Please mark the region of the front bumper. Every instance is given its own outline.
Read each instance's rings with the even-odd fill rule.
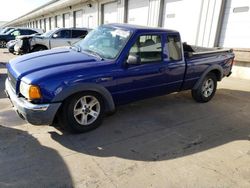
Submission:
[[[61,104],[61,103],[41,104],[35,104],[31,103],[24,98],[20,97],[19,97],[15,94],[14,90],[10,84],[9,80],[7,79],[6,78],[5,85],[5,92],[7,96],[10,100],[12,104],[14,109],[20,117],[24,119],[28,122],[35,125],[47,125],[52,124],[52,123],[57,112]]]

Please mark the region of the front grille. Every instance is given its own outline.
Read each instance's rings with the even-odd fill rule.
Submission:
[[[9,79],[10,83],[14,90],[16,89],[17,80],[16,79],[9,71],[7,71],[8,77],[8,81]]]

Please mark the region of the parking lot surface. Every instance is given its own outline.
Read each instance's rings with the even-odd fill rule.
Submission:
[[[5,63],[15,56],[8,54],[6,50],[0,50],[0,187],[105,187],[109,188],[116,187],[129,187],[138,188],[155,187],[159,188],[202,187],[250,187],[250,81],[233,78],[225,78],[218,86],[217,93],[211,102],[204,104],[194,102],[189,91],[150,99],[119,107],[114,115],[105,118],[103,125],[94,131],[83,134],[73,135],[49,126],[33,126],[20,119],[12,109],[9,101],[4,94],[4,80],[6,76]]]

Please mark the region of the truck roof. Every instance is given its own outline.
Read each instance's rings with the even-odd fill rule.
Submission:
[[[104,25],[108,26],[124,29],[129,30],[134,32],[137,31],[157,31],[161,32],[174,33],[179,33],[178,31],[167,29],[156,27],[141,26],[139,25],[126,24],[118,23],[113,23],[111,24],[106,24]]]

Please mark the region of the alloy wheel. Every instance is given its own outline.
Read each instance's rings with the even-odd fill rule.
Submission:
[[[84,96],[82,97],[75,103],[74,108],[74,117],[75,119],[80,125],[87,126],[91,124],[99,117],[101,109],[100,103],[96,97],[88,95],[89,96]]]
[[[208,79],[204,82],[204,83],[202,87],[202,92],[203,96],[207,98],[211,96],[214,90],[214,81],[210,78]]]

